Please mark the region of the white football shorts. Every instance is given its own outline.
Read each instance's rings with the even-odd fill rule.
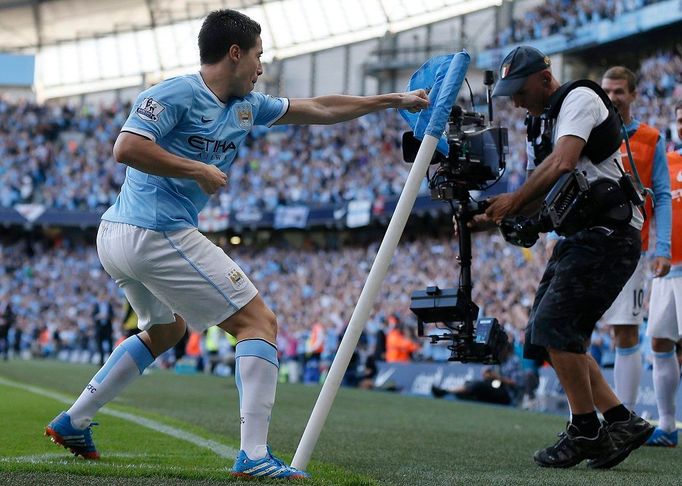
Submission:
[[[648,323],[646,334],[651,337],[668,339],[672,341],[678,341],[682,336],[682,277],[676,277],[674,278],[659,278],[653,279]]]
[[[609,309],[602,315],[601,322],[608,325],[638,325],[642,324],[644,316],[644,311],[643,306],[646,293],[646,258],[640,257],[637,267]]]
[[[171,323],[175,321],[174,313],[180,315],[192,329],[200,332],[225,320],[248,303],[257,295],[258,291],[235,262],[226,255],[224,251],[194,228],[165,232],[156,231],[121,223],[102,221],[99,227],[97,238],[98,255],[104,268],[122,289],[138,317],[138,328],[145,330],[156,324]]]

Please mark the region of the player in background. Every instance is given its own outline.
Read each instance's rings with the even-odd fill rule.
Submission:
[[[176,344],[186,332],[186,325],[199,332],[216,325],[237,338],[235,378],[240,398],[241,447],[232,471],[232,475],[283,478],[304,478],[308,474],[285,464],[271,454],[267,439],[277,380],[276,318],[247,276],[224,251],[198,232],[198,214],[211,195],[227,184],[229,169],[253,125],[294,124],[334,124],[387,108],[400,108],[416,112],[429,106],[425,90],[362,97],[338,95],[301,99],[272,97],[253,91],[262,72],[261,57],[263,53],[260,24],[234,10],[218,10],[207,15],[198,37],[201,65],[200,72],[166,80],[140,94],[114,146],[114,160],[127,165],[126,178],[116,201],[103,216],[97,236],[98,253],[104,269],[115,279],[138,316],[138,327],[143,331],[121,343],[71,407],[49,423],[45,433],[77,455],[93,459],[100,457],[91,436],[92,420],[98,410],[114,398],[162,353]]]
[[[682,339],[682,148],[667,154],[672,191],[672,214],[673,218],[672,249],[672,268],[665,278],[653,279],[647,333],[652,339],[653,363],[653,380],[659,418],[659,424],[647,442],[650,446],[676,447],[678,443],[678,431],[676,425],[676,405],[675,401],[680,381],[680,367],[675,350],[676,343]],[[682,100],[675,105],[675,114],[678,137],[682,140]]]
[[[665,276],[670,268],[670,232],[671,210],[670,179],[668,174],[664,140],[658,130],[633,118],[631,106],[636,99],[636,79],[634,73],[625,67],[615,66],[605,72],[600,85],[618,110],[624,121],[637,171],[644,186],[653,188],[653,213],[651,197],[646,199],[646,217],[642,230],[642,256],[635,271],[609,309],[604,314],[600,322],[612,326],[616,348],[614,370],[615,392],[627,409],[635,410],[642,369],[642,360],[640,348],[639,332],[643,319],[643,303],[647,278],[645,253],[648,249],[651,218],[655,216],[656,232],[656,243],[652,268],[654,279]],[[623,165],[626,171],[632,173],[624,141],[621,147]]]

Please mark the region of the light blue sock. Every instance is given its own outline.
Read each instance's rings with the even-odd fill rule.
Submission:
[[[124,387],[143,372],[154,360],[151,352],[140,338],[136,335],[128,338],[116,347],[105,364],[91,380],[79,397],[68,411],[72,424],[75,428],[82,429],[88,426],[99,409],[118,395]]]
[[[259,459],[267,455],[267,439],[270,417],[275,397],[279,364],[277,356],[277,349],[273,344],[261,339],[240,340],[235,347],[235,356],[236,362],[235,371],[236,383],[240,397],[241,447],[250,459]]]
[[[635,409],[642,372],[642,361],[640,349],[640,345],[638,344],[629,348],[624,348],[616,347],[616,355],[614,365],[614,372],[615,392],[625,407],[631,410]]]
[[[669,352],[653,352],[653,381],[655,394],[659,416],[659,428],[666,432],[673,432],[676,428],[676,423],[675,419],[676,411],[676,398],[679,382],[680,367],[674,350]]]

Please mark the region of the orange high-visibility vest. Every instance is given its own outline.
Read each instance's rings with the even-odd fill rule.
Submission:
[[[643,123],[641,123],[635,132],[629,139],[632,155],[635,162],[638,173],[642,183],[646,187],[652,187],[653,171],[653,164],[655,153],[657,143],[660,135],[658,130]],[[645,206],[646,218],[643,225],[641,233],[642,245],[642,251],[648,251],[649,237],[650,221],[653,216],[652,207],[652,198],[647,198]],[[620,149],[622,155],[623,165],[627,172],[632,173],[625,143],[623,142]]]
[[[193,331],[191,331],[186,345],[185,351],[187,356],[192,357],[197,357],[201,355],[201,343],[200,345],[201,337],[201,333]]]
[[[671,184],[672,206],[672,223],[671,242],[672,264],[678,264],[682,263],[682,154],[679,152],[669,152],[667,155]]]
[[[324,340],[326,331],[324,326],[321,323],[317,322],[312,325],[312,327],[309,336],[306,342],[306,353],[315,354],[321,354],[324,350]]]
[[[406,362],[410,360],[410,355],[419,349],[419,345],[415,343],[403,335],[401,331],[394,329],[388,333],[386,340],[386,362]]]

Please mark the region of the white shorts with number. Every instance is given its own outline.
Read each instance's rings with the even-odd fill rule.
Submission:
[[[202,331],[225,320],[253,299],[259,292],[234,261],[196,229],[188,229],[166,232],[155,231],[126,224],[101,221],[97,237],[97,250],[103,267],[122,289],[138,317],[138,327],[143,330],[149,329],[152,325],[175,322],[174,314],[180,315],[193,330]]]
[[[646,258],[640,257],[637,267],[611,306],[603,315],[601,319],[602,323],[610,325],[637,325],[642,324],[644,316],[643,304],[644,302],[646,283]]]
[[[672,341],[678,341],[682,336],[682,277],[676,277],[674,278],[657,278],[653,280],[648,323],[646,334],[652,337],[668,339]]]

